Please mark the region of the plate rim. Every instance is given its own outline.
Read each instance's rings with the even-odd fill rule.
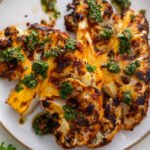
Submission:
[[[10,130],[1,122],[3,121],[0,121],[0,125],[8,134],[9,135],[15,140],[22,146],[29,150],[32,150],[32,148],[28,146],[23,142],[16,137],[15,135],[10,132],[12,131],[8,131]]]
[[[29,150],[33,150],[34,149],[28,146],[23,142],[17,138],[14,134],[11,133],[11,131],[9,131],[5,125],[0,121],[0,124],[1,126],[8,134],[9,135],[14,139],[22,146]],[[124,149],[125,150],[130,150],[128,149],[132,148],[141,142],[145,139],[150,135],[150,129],[145,133],[141,136],[141,137],[131,144]]]

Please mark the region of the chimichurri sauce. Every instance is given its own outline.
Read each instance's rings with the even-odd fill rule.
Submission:
[[[56,5],[56,0],[41,0],[42,8],[45,13],[48,14],[50,20],[50,24],[54,25],[56,20],[60,15],[60,12],[57,10]]]
[[[115,6],[116,10],[120,13],[124,11],[125,10],[129,9],[129,8],[131,4],[130,0],[111,0],[112,4]]]

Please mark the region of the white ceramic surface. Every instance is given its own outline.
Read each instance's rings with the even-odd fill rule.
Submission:
[[[23,143],[28,146],[35,150],[61,150],[61,148],[57,146],[57,145],[53,136],[39,137],[35,135],[32,131],[31,126],[31,122],[32,118],[37,112],[41,110],[40,106],[35,110],[33,114],[28,117],[27,121],[24,125],[20,125],[18,122],[19,117],[17,113],[12,110],[9,106],[5,104],[5,100],[6,100],[11,89],[14,87],[15,83],[11,83],[7,81],[0,80],[0,120],[5,127],[18,139]],[[21,28],[25,28],[26,22],[33,22],[31,23],[39,22],[43,19],[48,19],[47,15],[43,13],[41,8],[40,1],[41,0],[4,0],[0,5],[0,29],[3,29],[8,26],[12,25],[16,25]],[[130,132],[122,131],[116,136],[111,144],[102,148],[104,150],[121,150],[127,147],[135,142],[141,138],[144,134],[150,130],[150,108],[147,116],[140,125],[135,128],[134,131]],[[66,12],[66,6],[65,6],[67,3],[73,1],[71,0],[58,0],[58,6],[59,10],[61,13],[61,17],[57,22],[57,28],[58,28],[65,31],[63,17]],[[150,0],[131,0],[133,8],[138,10],[143,8],[147,10],[147,14],[148,14],[150,14],[150,10],[149,8],[150,4]],[[85,150],[88,148],[76,148],[76,150]],[[149,20],[150,20],[150,16],[148,15],[147,15],[148,19]],[[27,19],[23,16],[28,15]]]

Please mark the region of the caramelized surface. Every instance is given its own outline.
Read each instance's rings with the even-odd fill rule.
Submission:
[[[17,80],[18,84],[10,94],[6,102],[21,115],[25,116],[31,112],[38,102],[40,103],[43,109],[48,112],[50,116],[54,119],[58,126],[52,130],[58,144],[64,148],[72,148],[86,145],[91,148],[101,147],[111,142],[114,137],[121,129],[126,130],[133,130],[135,126],[141,122],[147,113],[150,91],[149,87],[150,75],[150,71],[148,35],[148,22],[143,14],[134,12],[133,10],[128,10],[119,15],[113,12],[111,5],[106,1],[96,0],[98,1],[84,0],[75,0],[67,7],[73,11],[65,17],[65,23],[67,29],[74,32],[77,36],[76,40],[73,39],[66,33],[53,29],[47,25],[34,24],[29,26],[27,30],[22,31],[14,27],[9,27],[0,33],[0,76],[5,79],[12,80]],[[36,71],[33,67],[36,62],[39,65],[47,64],[47,67],[42,66],[38,66]],[[94,7],[94,15],[93,12],[92,7]],[[26,79],[30,76],[29,80]]]

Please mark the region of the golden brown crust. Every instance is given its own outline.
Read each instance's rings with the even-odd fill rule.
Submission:
[[[25,61],[19,61],[15,59],[8,61],[0,62],[0,76],[11,80],[22,79],[28,74],[34,73],[32,69],[32,63],[41,60],[48,64],[47,76],[43,79],[37,75],[38,86],[32,90],[24,85],[24,89],[19,93],[14,89],[7,100],[8,104],[22,115],[26,114],[31,104],[33,99],[38,98],[45,111],[48,111],[51,116],[55,116],[54,118],[58,125],[54,132],[57,142],[61,147],[69,149],[86,145],[91,148],[101,147],[111,142],[114,137],[121,129],[126,130],[133,130],[135,126],[141,122],[147,113],[150,94],[149,84],[150,80],[150,48],[148,42],[148,34],[149,30],[147,21],[143,14],[136,13],[132,10],[126,10],[120,15],[114,13],[110,4],[106,1],[96,0],[101,12],[102,18],[101,22],[96,22],[89,18],[89,9],[88,2],[83,0],[75,0],[67,7],[73,10],[70,14],[65,17],[66,28],[76,33],[78,42],[74,41],[73,48],[66,48],[67,42],[70,38],[68,34],[51,28],[47,25],[34,24],[29,25],[28,29],[22,33],[14,27],[8,27],[0,35],[5,38],[0,40],[0,51],[4,51],[12,47],[21,47],[21,54],[25,57]],[[120,54],[120,41],[119,36],[127,30],[131,32],[131,35],[129,43],[130,53]],[[137,60],[139,64],[133,74],[125,74],[125,68]],[[64,99],[61,94],[61,87],[62,83],[68,83],[71,91]],[[108,67],[108,61],[112,61],[118,64],[119,68],[118,72],[112,72]],[[130,92],[130,101],[124,101],[124,95],[125,92]],[[105,30],[112,32],[109,36],[101,35]],[[66,117],[66,112],[71,110],[71,119]],[[45,56],[45,52],[53,52],[52,56]],[[93,67],[92,71],[87,69],[87,66]],[[25,68],[26,65],[30,68]],[[24,96],[20,101],[22,95]]]
[[[104,15],[106,10],[106,12],[112,12],[107,16],[103,15],[103,23],[94,23],[88,22],[86,30],[90,33],[94,47],[95,47],[95,51],[99,59],[99,63],[102,69],[104,76],[104,83],[103,88],[105,84],[110,86],[106,86],[109,91],[110,96],[114,96],[110,93],[112,82],[115,89],[114,84],[117,88],[117,98],[121,104],[119,107],[115,107],[116,109],[111,113],[113,114],[117,113],[121,115],[116,116],[117,120],[119,120],[119,124],[112,132],[107,133],[102,127],[93,142],[92,140],[88,147],[97,147],[102,146],[108,143],[113,139],[114,135],[118,133],[121,128],[127,130],[131,130],[138,124],[142,121],[145,116],[147,112],[148,106],[149,90],[149,86],[150,85],[140,79],[147,78],[149,70],[149,53],[148,32],[149,28],[148,27],[148,23],[145,17],[141,13],[136,13],[132,10],[127,10],[123,12],[120,16],[113,13],[110,5],[106,2],[101,2],[101,10]],[[73,12],[66,17],[66,25],[69,25],[69,29],[77,33],[80,38],[84,32],[80,32],[80,36],[77,31],[81,29],[79,25],[85,18],[88,18],[87,13],[82,13],[86,11],[84,6],[81,12],[79,8],[83,5],[73,2]],[[119,41],[118,40],[118,35],[128,28],[130,30],[133,36],[131,44],[132,53],[129,55],[121,56],[118,52]],[[135,60],[140,60],[141,66],[134,76],[126,76],[124,73],[124,68]],[[108,61],[113,56],[115,61],[119,64],[121,69],[120,73],[116,74],[111,73],[107,70],[106,65]],[[132,89],[133,95],[132,99],[133,103],[130,105],[124,104],[122,95],[124,91]],[[103,28],[112,28],[113,33],[110,39],[103,39],[99,38],[99,34],[105,29]],[[83,17],[82,20],[75,21],[75,16],[77,16],[73,14],[82,14]],[[109,122],[105,115],[103,121],[101,124],[105,124],[105,121]],[[113,108],[108,98],[107,101],[110,108]],[[111,129],[111,125],[107,128],[107,131]],[[104,110],[107,114],[107,110],[105,110],[105,106],[103,106]],[[96,141],[99,137],[99,143]],[[134,84],[131,82],[135,82]]]

